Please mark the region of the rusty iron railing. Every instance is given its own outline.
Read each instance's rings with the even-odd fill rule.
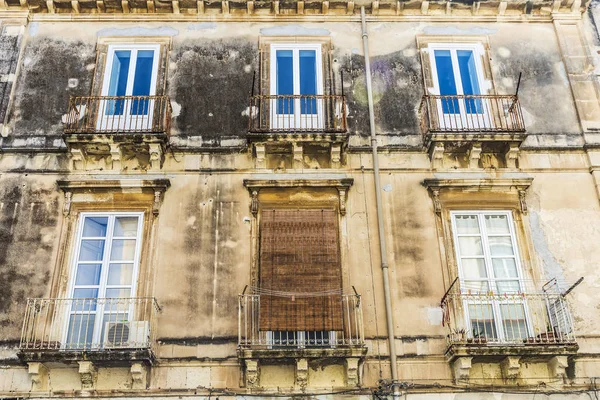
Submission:
[[[28,299],[19,348],[24,351],[52,350],[57,351],[98,351],[110,349],[152,349],[155,343],[156,325],[156,318],[159,307],[155,298],[88,298],[46,299],[40,298]]]
[[[355,347],[364,345],[364,332],[361,301],[360,295],[354,294],[343,295],[339,294],[323,296],[330,306],[337,307],[341,312],[330,314],[339,320],[333,321],[326,321],[332,326],[336,326],[335,330],[310,329],[311,326],[319,326],[323,324],[323,314],[314,310],[314,302],[310,302],[311,306],[301,307],[294,303],[294,299],[299,302],[300,296],[310,294],[277,294],[273,295],[255,294],[243,294],[239,296],[238,331],[238,344],[240,348],[252,349],[285,348],[310,348]],[[289,310],[279,308],[275,317],[280,321],[282,316],[287,316],[292,320],[301,319],[306,330],[268,330],[260,323],[270,323],[269,318],[260,313],[265,308],[261,306],[261,300],[268,301],[269,296],[286,296],[290,299]]]
[[[449,133],[525,133],[525,127],[522,112],[517,95],[425,95],[422,100],[421,107],[421,129],[425,136],[438,133],[444,134]]]
[[[518,291],[508,292],[480,291],[469,289],[458,286],[445,295],[441,303],[444,323],[450,332],[447,336],[449,344],[513,345],[544,344],[560,344],[575,343],[576,339],[572,317],[566,300],[559,292],[541,291]]]
[[[345,96],[337,95],[257,95],[250,98],[248,132],[253,133],[291,133],[295,132],[316,133],[347,133],[347,113]]]
[[[71,97],[64,127],[64,132],[68,134],[77,133],[98,133],[125,134],[130,133],[169,134],[172,111],[169,96],[87,96],[85,97]]]

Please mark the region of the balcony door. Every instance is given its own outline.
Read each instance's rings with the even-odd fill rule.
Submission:
[[[151,128],[155,101],[153,97],[156,92],[156,87],[159,52],[159,45],[138,45],[134,46],[114,45],[109,47],[103,83],[102,94],[103,98],[98,104],[98,115],[97,130],[102,131],[116,132],[121,131],[126,132],[147,131]]]
[[[466,333],[469,338],[484,339],[488,342],[515,342],[522,343],[533,331],[525,297],[517,295],[527,292],[519,260],[512,216],[509,211],[487,211],[459,212],[451,212],[453,232],[463,299],[464,317],[470,330]]]
[[[271,129],[282,130],[319,130],[324,128],[324,112],[323,99],[318,96],[323,94],[321,44],[272,44],[271,49],[270,72],[271,80],[270,85],[271,89],[270,116]]]
[[[430,53],[435,94],[440,96],[437,102],[438,121],[442,130],[459,130],[464,129],[473,130],[491,128],[491,123],[489,116],[489,106],[481,96],[483,92],[484,78],[483,73],[481,45],[449,44],[438,45],[432,44],[429,49]]]
[[[67,317],[67,321],[63,337],[66,349],[96,349],[104,347],[106,339],[106,329],[117,323],[125,323],[131,320],[135,304],[135,289],[139,264],[143,213],[82,213],[76,240],[69,299],[64,301]],[[112,336],[122,336],[123,332],[114,332]],[[124,325],[120,329],[130,329]]]

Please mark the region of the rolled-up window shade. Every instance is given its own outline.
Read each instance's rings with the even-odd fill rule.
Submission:
[[[260,310],[260,330],[285,331],[329,331],[342,330],[341,270],[339,252],[337,211],[329,209],[316,210],[265,210],[261,212],[260,231],[260,289],[261,293]]]

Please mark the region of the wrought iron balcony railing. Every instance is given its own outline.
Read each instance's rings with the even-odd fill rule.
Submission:
[[[498,292],[457,288],[446,295],[441,303],[445,324],[449,330],[448,338],[449,344],[474,344],[496,346],[508,345],[555,344],[572,344],[576,342],[573,322],[569,308],[564,296],[558,292],[538,291],[514,292],[504,291]]]
[[[64,132],[68,134],[86,133],[109,134],[127,134],[131,133],[154,134],[169,134],[171,119],[171,104],[168,96],[89,96],[85,97],[71,97],[64,127]]]
[[[286,349],[358,347],[364,345],[364,331],[360,295],[322,294],[303,294],[277,293],[275,294],[243,294],[239,296],[239,310],[238,321],[239,329],[238,346],[243,349]]]
[[[258,95],[250,97],[249,118],[249,125],[248,129],[250,133],[347,133],[346,105],[345,96],[337,95]]]
[[[159,308],[155,298],[86,298],[64,299],[28,299],[19,348],[23,351],[92,351],[138,349],[151,349],[155,342],[156,315]]]
[[[421,105],[421,130],[426,137],[433,134],[479,133],[486,134],[510,134],[525,133],[525,127],[522,112],[517,95],[424,95]]]

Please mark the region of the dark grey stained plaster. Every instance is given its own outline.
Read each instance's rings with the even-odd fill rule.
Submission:
[[[61,117],[67,113],[68,104],[70,96],[83,96],[90,95],[90,91],[93,71],[86,68],[95,63],[95,43],[87,43],[80,41],[66,41],[35,37],[30,39],[26,45],[22,59],[22,67],[15,92],[14,105],[11,109],[9,124],[14,123],[14,135],[60,135],[62,131]]]
[[[6,26],[0,33],[0,76],[4,75],[4,76],[17,73],[16,72],[19,54],[19,51],[22,35],[10,35],[6,33]],[[8,105],[12,87],[12,82],[4,80],[0,82],[0,123],[3,123],[6,115]]]
[[[201,137],[206,141],[218,144],[219,139],[226,138],[245,137],[248,125],[247,109],[249,105],[249,100],[254,70],[258,75],[258,50],[256,40],[235,39],[195,42],[187,41],[180,47],[175,47],[171,52],[171,60],[175,67],[169,71],[168,92],[174,102],[181,106],[180,114],[173,119],[174,133]]]
[[[59,195],[55,187],[43,187],[33,180],[21,176],[0,180],[0,253],[0,341],[18,339],[19,329],[25,308],[26,299],[45,296],[49,286],[50,272],[53,267],[53,246],[57,231],[59,211]]]
[[[423,90],[421,68],[418,58],[411,52],[413,56],[405,56],[402,51],[371,57],[371,64],[375,118],[377,126],[377,133],[387,135],[419,135],[418,107],[421,101]],[[344,93],[347,97],[349,113],[348,118],[350,134],[370,135],[369,127],[368,108],[365,74],[364,57],[359,55],[341,55],[337,58],[340,62],[344,77]]]

